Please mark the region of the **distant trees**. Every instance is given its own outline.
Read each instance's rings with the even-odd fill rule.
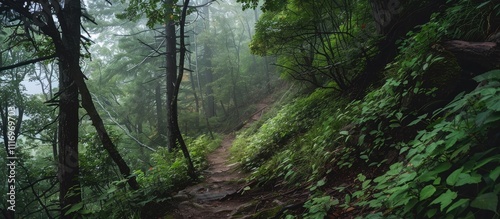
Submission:
[[[184,138],[188,143],[205,131],[231,131],[254,109],[246,109],[259,96],[270,90],[276,78],[270,72],[265,60],[251,55],[247,46],[251,37],[255,15],[251,12],[241,13],[239,5],[229,1],[208,7],[211,1],[185,1],[168,4],[144,4],[145,1],[132,1],[135,13],[125,10],[125,18],[137,18],[133,22],[114,19],[115,15],[123,11],[124,5],[117,4],[112,7],[101,1],[68,0],[61,2],[51,1],[0,1],[0,37],[3,41],[0,53],[7,62],[0,63],[1,107],[16,106],[19,118],[24,115],[19,132],[27,151],[36,151],[37,155],[25,154],[23,185],[26,190],[19,194],[30,199],[21,214],[37,217],[77,217],[92,208],[102,212],[109,206],[127,206],[127,201],[114,200],[106,203],[89,201],[88,197],[99,195],[114,197],[126,192],[132,194],[128,187],[107,193],[106,189],[128,183],[132,191],[139,188],[135,176],[146,178],[141,173],[150,174],[155,162],[165,158],[164,168],[173,162],[177,167],[176,171],[189,171],[177,180],[188,175],[197,178]],[[29,79],[41,83],[42,94],[30,96],[23,94],[21,81]],[[162,146],[171,146],[173,153],[164,153]],[[6,57],[16,51],[22,51],[18,57]],[[198,150],[196,164],[201,165]],[[135,166],[134,176],[128,164]],[[147,175],[147,179],[156,180],[155,176]],[[177,157],[181,151],[186,159]],[[156,151],[154,160],[149,155]],[[162,176],[162,182],[171,180]],[[144,14],[151,15],[146,21]],[[113,161],[117,166],[109,166]]]

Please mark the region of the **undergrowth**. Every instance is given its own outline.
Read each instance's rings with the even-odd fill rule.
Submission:
[[[298,98],[293,102],[284,106],[271,118],[251,129],[239,133],[233,147],[233,154],[251,174],[250,179],[257,181],[261,185],[307,186],[311,196],[303,205],[302,215],[290,212],[285,218],[323,218],[333,211],[343,213],[351,211],[360,218],[500,218],[498,200],[500,192],[500,157],[497,145],[500,139],[500,70],[489,71],[472,79],[461,69],[453,55],[443,50],[437,45],[440,41],[450,39],[462,39],[466,40],[485,39],[489,31],[487,25],[471,25],[470,19],[479,24],[485,24],[492,13],[500,8],[500,4],[489,1],[459,1],[447,1],[454,4],[442,13],[434,14],[429,22],[408,33],[407,39],[401,42],[398,56],[385,70],[386,82],[382,87],[374,88],[361,100],[347,101],[331,90],[319,89],[308,96]],[[343,170],[356,177],[340,179],[335,175]],[[364,172],[352,173],[362,167]]]
[[[126,184],[128,179],[113,182],[108,185],[99,197],[95,197],[85,200],[93,200],[92,202],[84,203],[72,208],[71,211],[75,211],[88,218],[145,218],[140,214],[145,212],[154,214],[155,211],[161,211],[167,209],[168,203],[172,200],[171,193],[181,189],[194,182],[188,177],[187,170],[187,165],[185,159],[180,151],[172,153],[168,152],[167,148],[161,148],[151,154],[150,167],[146,170],[137,170],[133,172],[142,188],[136,191],[127,190]],[[196,170],[201,171],[208,167],[206,156],[217,148],[222,141],[221,136],[215,134],[215,139],[210,139],[206,134],[194,139],[189,138],[185,139],[190,151],[191,157]]]
[[[341,117],[333,118],[330,114],[339,112],[346,102],[339,101],[337,92],[326,89],[321,89],[316,91],[308,97],[298,98],[294,102],[284,106],[277,112],[276,116],[265,121],[258,130],[248,129],[239,134],[233,144],[232,151],[234,157],[242,162],[242,166],[249,171],[253,171],[252,178],[257,179],[263,184],[272,183],[274,179],[282,178],[290,182],[299,182],[307,179],[308,173],[319,176],[326,171],[323,167],[326,160],[325,148],[330,145],[333,130],[337,130],[349,120]],[[320,142],[312,146],[309,142]],[[314,159],[308,159],[312,156],[318,156]]]

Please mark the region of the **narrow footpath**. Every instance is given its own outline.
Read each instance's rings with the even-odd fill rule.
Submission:
[[[210,167],[206,170],[205,179],[203,182],[189,187],[179,192],[174,198],[179,199],[185,199],[178,206],[173,215],[177,219],[199,218],[202,219],[215,219],[232,218],[243,208],[253,201],[253,197],[243,197],[239,195],[234,195],[244,187],[246,182],[245,179],[246,175],[239,167],[238,163],[230,163],[230,149],[235,138],[235,134],[233,133],[224,137],[220,147],[210,154],[207,158]],[[253,122],[259,120],[263,112],[269,104],[265,102],[257,104],[258,111],[252,115],[251,119],[249,119],[243,127],[244,129]]]

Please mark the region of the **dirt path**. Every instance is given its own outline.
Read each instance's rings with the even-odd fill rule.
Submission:
[[[210,167],[206,170],[205,179],[203,182],[187,188],[179,192],[173,199],[185,199],[178,206],[173,215],[176,219],[200,218],[205,219],[214,219],[231,218],[240,208],[245,207],[248,202],[252,201],[251,197],[237,198],[226,198],[229,194],[233,194],[242,188],[245,184],[245,180],[246,175],[241,171],[237,163],[229,163],[230,154],[229,150],[235,138],[235,134],[228,134],[223,140],[220,147],[210,154],[207,158]],[[257,104],[257,110],[247,122],[244,127],[248,127],[251,123],[260,119],[269,102],[264,100],[262,103]]]

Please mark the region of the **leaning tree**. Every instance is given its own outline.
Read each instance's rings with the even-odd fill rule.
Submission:
[[[118,152],[116,147],[111,140],[95,107],[89,90],[85,82],[86,78],[81,69],[80,63],[82,59],[81,50],[92,41],[86,37],[82,36],[82,18],[92,20],[83,11],[81,0],[70,0],[62,1],[50,0],[46,1],[24,0],[16,1],[0,0],[0,9],[2,29],[7,28],[11,30],[8,42],[11,47],[22,47],[33,52],[33,59],[6,66],[1,67],[0,71],[34,63],[42,61],[57,61],[59,69],[59,91],[51,101],[59,107],[58,118],[58,160],[59,166],[58,175],[60,186],[59,198],[61,218],[73,218],[75,213],[67,211],[72,207],[81,202],[81,192],[79,180],[78,133],[79,116],[78,111],[80,104],[86,111],[91,120],[104,147],[118,167],[122,175],[127,178],[131,189],[138,189],[139,186],[134,176],[130,174],[130,169]]]

